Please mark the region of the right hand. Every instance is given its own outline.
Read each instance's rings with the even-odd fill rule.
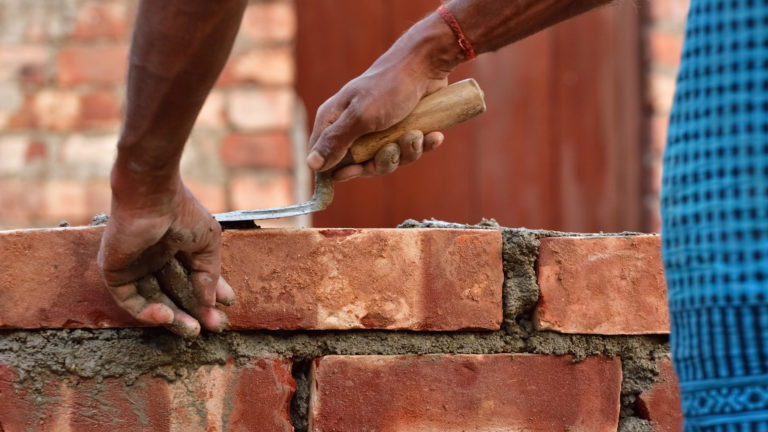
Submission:
[[[423,97],[447,86],[447,72],[436,70],[409,48],[408,39],[404,38],[399,41],[375,62],[365,73],[346,84],[340,91],[324,102],[318,110],[310,140],[310,153],[307,159],[308,166],[317,171],[324,171],[332,168],[339,162],[356,139],[368,133],[388,128],[406,117]],[[418,160],[423,151],[431,151],[442,143],[444,136],[439,132],[432,132],[425,135],[420,131],[410,131],[402,136],[398,142],[385,145],[373,159],[362,164],[346,166],[334,172],[333,179],[341,181],[361,176],[372,176],[390,173],[399,166]]]

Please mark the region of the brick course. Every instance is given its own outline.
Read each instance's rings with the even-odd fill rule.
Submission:
[[[227,309],[232,329],[343,329],[366,328],[423,330],[498,329],[501,323],[501,288],[503,283],[500,233],[491,231],[433,230],[265,230],[225,232],[223,242],[223,275],[239,295],[237,304]],[[130,327],[140,325],[115,306],[98,275],[95,260],[102,228],[72,228],[0,233],[0,285],[4,293],[0,305],[0,328],[83,327]],[[81,203],[81,196],[69,196],[70,201]]]

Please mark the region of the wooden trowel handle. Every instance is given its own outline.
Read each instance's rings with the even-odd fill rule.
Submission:
[[[349,152],[340,165],[364,162],[374,157],[378,150],[387,144],[397,142],[402,135],[413,130],[420,130],[425,134],[446,129],[470,119],[484,112],[486,108],[483,93],[475,80],[470,78],[453,84],[424,97],[407,117],[398,123],[385,130],[367,134],[357,139],[350,148]]]

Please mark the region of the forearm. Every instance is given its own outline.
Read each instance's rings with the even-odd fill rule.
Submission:
[[[504,46],[533,34],[543,29],[601,5],[609,3],[613,0],[453,0],[445,5],[454,16],[477,54],[496,50]],[[432,13],[409,30],[398,43],[406,43],[418,47],[413,50],[424,54],[429,67],[440,72],[448,73],[465,59],[452,32],[439,15]]]
[[[126,200],[149,200],[179,186],[179,164],[184,145],[205,99],[218,76],[230,52],[245,6],[245,0],[143,0],[139,6],[130,54],[125,118],[118,146],[118,156],[112,174],[113,194]]]

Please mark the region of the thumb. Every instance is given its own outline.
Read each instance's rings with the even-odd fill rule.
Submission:
[[[333,167],[341,161],[349,148],[357,138],[365,134],[376,130],[375,123],[362,114],[356,104],[352,103],[344,110],[336,121],[321,132],[317,137],[306,160],[309,167],[317,171],[324,171]]]

